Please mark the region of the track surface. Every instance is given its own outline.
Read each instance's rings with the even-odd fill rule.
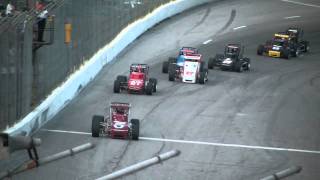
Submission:
[[[123,101],[133,103],[132,117],[141,119],[141,136],[146,138],[138,141],[115,140],[104,138],[93,139],[90,135],[40,131],[34,136],[42,138],[43,143],[39,150],[41,157],[54,153],[91,141],[98,146],[94,149],[12,177],[15,179],[69,179],[93,179],[110,173],[114,171],[172,149],[178,149],[182,152],[180,156],[123,178],[144,180],[157,179],[189,180],[194,179],[244,180],[261,178],[293,165],[300,165],[304,168],[301,173],[288,179],[299,179],[314,180],[320,178],[320,154],[303,152],[279,151],[273,147],[320,151],[320,139],[319,135],[320,123],[320,69],[319,51],[320,47],[320,3],[315,0],[298,0],[306,4],[295,4],[278,0],[261,1],[251,0],[235,1],[231,0],[207,4],[176,16],[162,23],[145,34],[136,41],[112,64],[108,65],[88,87],[44,128],[69,131],[90,132],[92,114],[104,114],[108,104],[113,101]],[[174,56],[180,46],[197,46],[206,59],[222,51],[225,44],[230,42],[240,42],[246,46],[245,55],[251,58],[253,68],[251,72],[240,73],[211,70],[208,83],[204,85],[169,82],[166,74],[161,74],[161,64],[169,56]],[[290,26],[304,27],[306,39],[311,41],[311,52],[298,58],[287,60],[256,56],[256,46],[270,38],[274,32],[283,31]],[[151,75],[159,80],[158,91],[154,96],[118,94],[112,94],[113,81],[118,74],[127,74],[131,62],[145,62],[151,64]],[[147,138],[161,138],[179,140],[194,141],[194,143],[153,141]],[[14,163],[26,158],[23,154],[17,154]],[[198,141],[222,144],[201,145]],[[2,162],[1,169],[14,164]],[[271,147],[271,149],[257,149],[256,146]],[[242,148],[237,145],[249,145],[253,148]],[[224,144],[238,144],[232,147],[225,147]],[[235,13],[231,13],[234,8]]]

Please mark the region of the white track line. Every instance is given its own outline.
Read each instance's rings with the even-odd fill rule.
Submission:
[[[320,151],[310,150],[301,149],[283,148],[274,147],[256,146],[247,145],[235,144],[215,143],[211,142],[194,141],[182,140],[166,139],[160,138],[140,137],[138,139],[152,141],[166,142],[170,142],[187,144],[191,144],[206,145],[210,146],[227,147],[241,148],[248,149],[259,149],[264,150],[279,151],[296,152],[307,153],[316,154],[320,154]],[[65,133],[75,134],[86,135],[91,135],[91,133],[86,132],[70,131],[60,130],[56,130],[42,129],[42,131],[52,132]]]
[[[63,133],[76,134],[87,135],[91,135],[91,133],[86,132],[72,131],[58,130],[53,130],[45,129],[41,129],[42,131],[53,132]]]
[[[203,44],[207,44],[213,41],[211,40],[213,39],[210,39],[204,42],[203,43]]]
[[[140,137],[138,139],[155,141],[170,142],[180,143],[191,144],[208,145],[212,146],[229,147],[239,148],[254,149],[270,150],[277,151],[297,152],[307,153],[320,154],[320,151],[307,150],[299,149],[281,148],[273,147],[255,146],[248,145],[232,144],[217,143],[207,142],[196,141],[180,140],[166,139],[158,138]]]
[[[241,29],[246,27],[248,26],[241,26],[233,28],[233,30],[236,30]]]
[[[320,8],[320,5],[317,5],[308,3],[304,3],[290,0],[281,0],[281,1],[295,4],[300,5],[311,7]]]
[[[289,19],[300,18],[302,16],[287,16],[289,17],[284,17],[284,19]]]

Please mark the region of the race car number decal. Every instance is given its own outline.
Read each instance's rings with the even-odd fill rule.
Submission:
[[[114,126],[113,124],[114,128],[119,129],[125,128],[124,127],[126,123],[124,122],[115,121]]]
[[[138,85],[138,86],[142,83],[139,81],[132,81],[131,80],[130,85]]]

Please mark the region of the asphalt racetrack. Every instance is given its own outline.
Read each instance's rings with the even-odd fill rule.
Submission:
[[[294,180],[320,180],[320,93],[320,2],[316,0],[296,0],[292,1],[270,0],[266,1],[250,0],[228,0],[207,4],[193,9],[166,20],[147,32],[133,43],[112,63],[106,66],[93,82],[88,85],[72,102],[41,130],[34,136],[42,138],[43,142],[38,151],[41,157],[89,142],[96,143],[96,148],[14,176],[13,179],[30,180],[69,180],[73,179],[80,180],[94,179],[173,149],[181,150],[181,155],[177,157],[122,178],[126,180],[136,179],[141,180],[256,180],[295,165],[303,166],[302,172],[287,179]],[[239,73],[214,69],[209,72],[209,81],[205,85],[195,84],[186,84],[168,81],[168,74],[161,74],[161,64],[170,56],[175,56],[181,46],[197,46],[206,60],[218,53],[222,53],[226,43],[242,43],[245,47],[245,56],[251,58],[252,71]],[[90,134],[91,126],[91,119],[94,114],[106,114],[108,104],[114,100],[132,103],[131,117],[140,119],[140,141],[133,141],[104,138],[92,138]],[[279,59],[256,55],[257,46],[271,38],[274,33],[282,31],[291,26],[304,28],[305,39],[311,42],[310,52],[289,60]],[[130,63],[148,63],[151,67],[151,76],[158,79],[158,92],[151,96],[143,95],[113,94],[113,82],[117,75],[128,75]],[[2,170],[28,157],[25,153],[17,153],[13,161],[0,164]]]

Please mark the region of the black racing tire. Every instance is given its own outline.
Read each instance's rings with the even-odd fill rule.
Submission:
[[[120,83],[123,82],[127,82],[127,77],[122,75],[118,75],[117,78],[117,79]]]
[[[240,73],[243,72],[243,65],[241,61],[237,61],[235,64],[235,71]]]
[[[113,89],[114,93],[120,93],[120,81],[119,80],[115,80],[114,83],[114,88]]]
[[[153,92],[156,92],[157,90],[157,79],[153,78],[151,78],[150,77],[149,82],[153,84]]]
[[[309,52],[310,48],[310,44],[309,41],[302,41],[301,43],[303,44],[305,48],[303,50],[304,54],[305,53]]]
[[[208,64],[208,69],[214,69],[214,67],[215,59],[211,57],[210,59],[209,57]]]
[[[285,49],[281,51],[282,56],[284,59],[288,59],[289,61],[290,57],[290,50]]]
[[[264,51],[264,46],[263,45],[259,45],[257,49],[257,55],[263,55],[263,54],[265,50]]]
[[[250,71],[251,67],[251,60],[248,58],[244,58],[244,62],[245,60],[247,62],[246,66],[244,70],[249,71]]]
[[[252,63],[248,62],[245,69],[246,71],[250,71],[251,69],[251,64]]]
[[[149,81],[146,86],[146,89],[145,90],[147,95],[152,95],[153,91],[153,87],[154,89],[153,85],[154,84]]]
[[[164,61],[162,65],[162,73],[168,73],[169,63],[168,61]]]
[[[139,135],[140,123],[138,119],[131,119],[131,136],[132,140],[139,140]]]
[[[298,57],[299,56],[299,52],[298,48],[294,48],[293,52],[292,50],[291,52],[291,56],[294,57]]]
[[[169,81],[174,81],[175,79],[176,69],[176,65],[174,64],[169,64],[169,68],[168,77]]]
[[[92,137],[99,137],[101,126],[100,124],[104,121],[104,117],[103,116],[95,115],[94,115],[92,119],[92,128],[91,126]]]
[[[200,70],[199,68],[200,72],[204,72],[205,66],[205,62],[201,61],[203,62],[200,62]]]
[[[205,83],[206,73],[205,71],[201,71],[203,72],[198,72],[200,73],[199,76],[200,76],[198,81],[200,85],[201,84],[204,84]]]

